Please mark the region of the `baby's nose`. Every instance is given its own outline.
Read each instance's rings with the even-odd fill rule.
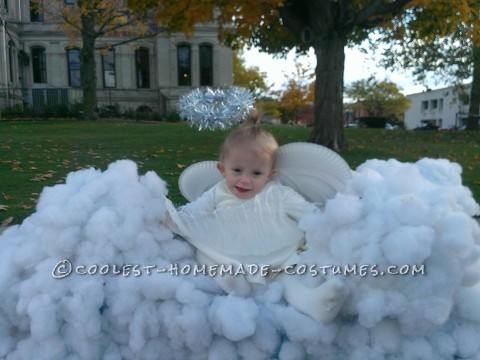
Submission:
[[[241,184],[249,184],[251,179],[250,178],[250,177],[245,175],[245,176],[242,177],[240,181]]]

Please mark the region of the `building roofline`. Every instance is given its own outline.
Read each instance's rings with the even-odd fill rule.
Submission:
[[[442,91],[449,90],[456,87],[469,87],[473,84],[471,83],[466,83],[468,84],[452,85],[440,88],[434,89],[428,89],[424,91],[421,92],[411,93],[404,96],[410,96],[428,93],[437,92]]]

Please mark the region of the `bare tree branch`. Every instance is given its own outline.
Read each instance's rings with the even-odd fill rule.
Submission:
[[[137,40],[155,37],[157,35],[166,31],[165,30],[164,28],[159,27],[157,32],[151,34],[139,36],[128,39],[123,40],[112,44],[110,43],[107,45],[103,45],[95,47],[96,50],[102,50],[107,49],[111,47],[114,47],[132,42]]]
[[[403,7],[414,0],[397,0],[389,2],[385,2],[384,0],[373,0],[370,5],[361,11],[357,13],[354,19],[352,24],[348,24],[351,26],[361,26],[372,27],[381,23],[383,19],[380,17],[383,15],[400,13]],[[373,17],[378,16],[378,19]]]

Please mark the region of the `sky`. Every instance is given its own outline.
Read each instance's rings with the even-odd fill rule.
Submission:
[[[368,78],[370,75],[374,75],[377,79],[382,80],[386,79],[395,83],[405,95],[426,91],[424,86],[415,84],[411,76],[406,73],[388,71],[378,66],[378,60],[371,53],[365,54],[356,49],[346,48],[345,72],[344,81],[346,86],[355,81]],[[274,59],[271,55],[259,52],[255,47],[244,52],[245,63],[247,67],[254,66],[259,67],[260,71],[267,74],[267,84],[274,84],[275,89],[280,89],[285,82],[285,75],[291,74],[294,70],[294,63],[295,55],[294,50],[290,52],[286,59]],[[308,55],[301,57],[301,63],[310,66],[313,70],[316,62],[313,50],[311,50]],[[430,84],[429,87],[433,89],[445,86]]]

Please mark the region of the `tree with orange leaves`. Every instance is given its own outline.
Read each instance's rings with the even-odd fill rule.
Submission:
[[[418,21],[409,22],[414,26],[424,26],[420,18],[421,9],[431,9],[435,15],[432,19],[442,18],[442,22],[437,22],[435,26],[445,33],[449,33],[470,12],[470,8],[464,5],[470,0],[279,0],[211,0],[203,1],[175,0],[164,1],[142,0],[131,0],[130,4],[135,8],[156,8],[159,22],[180,25],[190,24],[194,17],[201,11],[206,21],[216,20],[220,28],[220,38],[226,43],[234,47],[254,45],[269,53],[285,53],[294,47],[299,53],[313,47],[317,60],[315,75],[314,125],[309,140],[339,151],[346,146],[343,130],[343,83],[345,54],[344,50],[346,46],[358,44],[375,31],[382,33],[395,27],[395,22],[405,17],[418,17]],[[191,24],[188,30],[195,28]]]
[[[313,103],[314,99],[312,89],[314,85],[312,70],[302,64],[298,61],[295,61],[295,71],[293,71],[287,75],[288,81],[285,88],[280,93],[279,100],[281,108],[284,109],[284,119],[287,121],[294,121],[300,110],[305,107],[305,105]]]
[[[403,18],[409,18],[412,27],[432,26],[444,34],[450,33],[465,17],[469,17],[471,13],[468,0],[231,0],[206,0],[202,1],[180,0],[129,0],[128,4],[135,14],[147,14],[149,9],[155,11],[157,20],[168,32],[181,31],[188,35],[193,33],[196,23],[217,21],[220,39],[236,49],[246,45],[255,45],[269,53],[285,53],[293,48],[300,52],[313,48],[317,62],[315,72],[314,125],[309,141],[321,144],[336,150],[342,150],[346,145],[343,130],[343,81],[345,61],[345,47],[359,43],[367,38],[369,34],[376,31],[380,33],[394,29],[396,22]],[[96,29],[97,8],[102,9],[102,4],[111,0],[77,0],[77,4],[82,10],[82,29],[87,34]],[[436,23],[423,21],[422,9],[430,9]],[[435,20],[442,18],[441,24]]]
[[[157,25],[152,12],[135,12],[128,8],[126,0],[77,0],[72,4],[67,5],[64,0],[33,0],[32,5],[50,21],[62,24],[67,34],[72,41],[81,40],[80,63],[81,85],[82,83],[84,116],[87,120],[96,118],[95,110],[97,105],[96,90],[97,85],[95,55],[95,49],[105,49],[142,38],[153,36],[163,29]],[[98,45],[98,38],[110,36],[109,42]]]
[[[233,84],[237,86],[243,87],[247,89],[257,98],[262,95],[265,96],[268,89],[266,82],[266,77],[264,73],[260,72],[259,68],[255,66],[246,67],[244,59],[241,52],[237,51],[233,51]]]

